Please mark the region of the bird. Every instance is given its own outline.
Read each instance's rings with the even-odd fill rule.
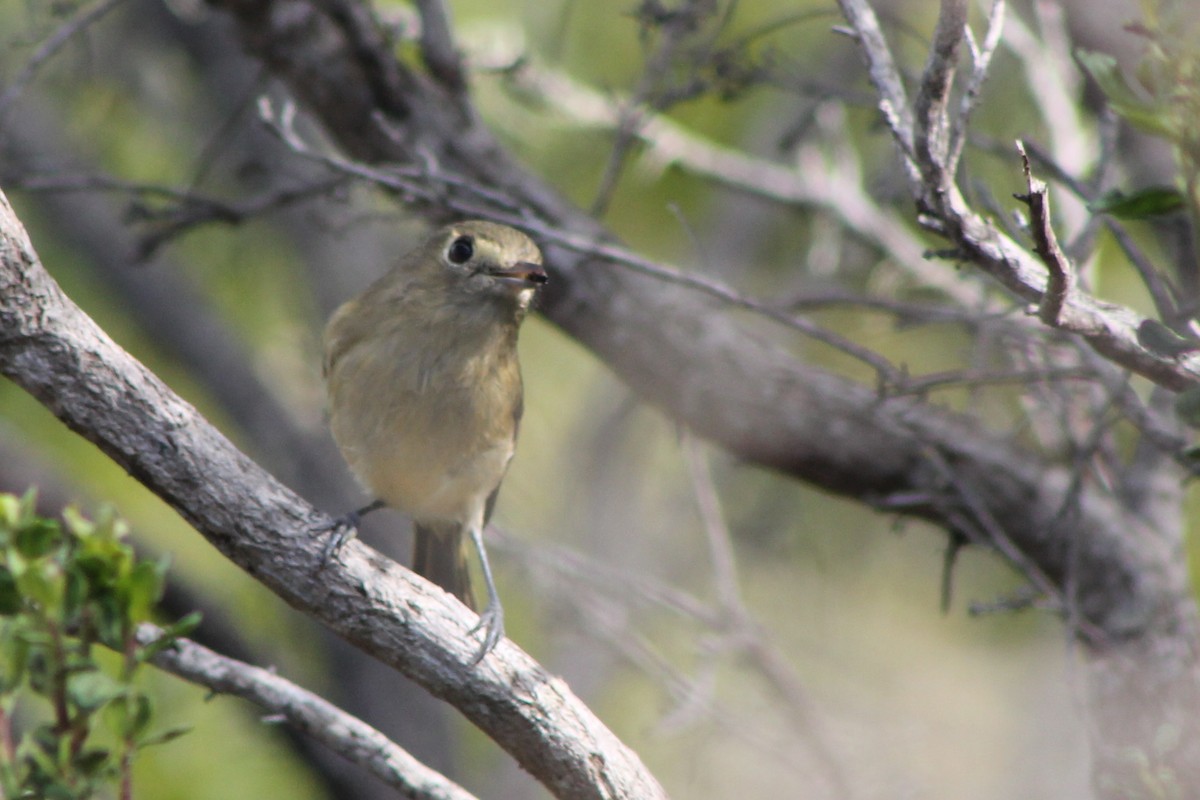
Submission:
[[[342,517],[326,549],[327,558],[353,534],[362,515],[385,506],[405,512],[414,520],[413,569],[473,607],[465,541],[472,542],[480,564],[488,601],[471,633],[484,632],[472,665],[483,659],[505,635],[503,609],[484,547],[483,530],[492,515],[500,485],[513,456],[524,410],[523,385],[517,350],[518,333],[539,288],[548,280],[539,248],[525,232],[490,221],[468,220],[441,227],[360,294],[336,309],[325,329],[323,343],[329,422],[333,437],[355,477],[376,500],[363,508]]]

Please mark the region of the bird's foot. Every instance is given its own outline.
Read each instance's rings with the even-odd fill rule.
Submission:
[[[481,662],[486,655],[491,652],[504,636],[504,614],[502,606],[497,598],[492,598],[480,615],[478,623],[470,630],[471,636],[483,629],[484,636],[479,650],[470,662],[470,666],[474,666]]]
[[[358,528],[363,516],[384,506],[382,501],[377,500],[367,506],[347,513],[333,519],[330,524],[322,526],[317,530],[318,534],[329,532],[329,538],[323,549],[321,567],[326,567],[345,544],[357,536]]]
[[[357,536],[357,528],[362,516],[357,512],[350,512],[334,519],[331,524],[322,527],[317,533],[329,532],[329,537],[322,551],[322,559],[321,564],[322,568],[328,565],[346,543]]]

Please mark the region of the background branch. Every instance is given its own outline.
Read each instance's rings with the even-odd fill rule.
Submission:
[[[475,796],[420,762],[381,733],[323,699],[270,671],[226,657],[187,639],[178,639],[169,647],[158,652],[152,660],[155,665],[218,693],[235,695],[258,705],[273,718],[282,719],[302,732],[319,740],[346,758],[363,767],[408,798],[415,800],[474,800]],[[143,625],[137,632],[138,641],[147,645],[160,638],[163,632],[151,625]]]

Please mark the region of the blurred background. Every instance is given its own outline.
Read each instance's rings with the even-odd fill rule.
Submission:
[[[571,686],[678,797],[987,798],[1087,796],[1086,730],[1072,676],[1073,655],[1059,622],[1036,612],[968,614],[1004,601],[1022,582],[993,556],[970,549],[959,557],[947,608],[942,609],[946,533],[837,498],[738,462],[688,435],[631,395],[593,355],[538,318],[521,334],[527,409],[518,453],[501,493],[490,542],[511,638]],[[114,338],[196,406],[250,455],[319,507],[339,514],[367,500],[350,479],[324,425],[318,337],[329,312],[380,273],[426,229],[399,204],[293,154],[257,118],[259,96],[284,97],[259,64],[243,56],[226,20],[196,0],[0,1],[0,180],[53,276]],[[852,40],[832,30],[842,22],[833,4],[746,0],[729,6],[712,42],[729,57],[708,62],[705,91],[689,98],[686,57],[651,83],[645,81],[655,42],[647,4],[458,0],[450,4],[462,44],[476,69],[473,96],[487,120],[531,169],[602,219],[632,248],[773,299],[866,291],[918,304],[940,295],[812,206],[779,203],[720,186],[571,111],[573,96],[539,97],[507,68],[521,60],[601,100],[639,95],[663,106],[672,120],[713,143],[778,161],[851,162],[875,203],[911,214],[902,177]],[[71,502],[90,512],[109,501],[132,523],[139,548],[172,557],[170,612],[205,611],[200,641],[283,674],[363,717],[427,762],[486,798],[544,798],[547,793],[451,709],[331,637],[230,565],[172,511],[15,386],[0,381],[0,491],[38,486],[48,514]],[[192,724],[190,735],[139,757],[135,793],[144,800],[393,796],[370,778],[265,720],[249,705],[147,671],[167,725]],[[1054,138],[1031,91],[1031,65],[1012,47],[1001,46],[976,116],[965,165],[971,182],[1001,210],[1022,184],[1011,141]],[[828,302],[811,309],[813,318],[918,375],[971,366],[981,351],[951,323],[897,317]],[[1048,34],[1134,62],[1142,44],[1122,26],[1140,17],[1136,2],[1012,3],[1010,19],[1041,44]],[[920,70],[937,5],[916,0],[875,3],[904,68]],[[948,387],[935,401],[983,415],[997,431],[1020,429],[1020,388]],[[1101,242],[1088,270],[1094,292],[1149,312],[1145,291],[1110,242]],[[1141,185],[1171,181],[1170,152],[1152,140],[1126,135],[1121,161]],[[368,518],[364,539],[407,563],[409,522],[390,510]],[[1098,102],[1076,67],[1062,88],[1079,136],[1096,137]],[[785,345],[822,365],[870,382],[868,368],[799,336]],[[1151,253],[1171,253],[1172,237],[1150,227],[1132,230]],[[414,13],[406,5],[378,0],[379,13],[402,30]],[[979,279],[932,260],[928,268],[968,287]],[[87,23],[49,54],[54,35],[90,14]],[[614,144],[629,149],[627,163],[615,168]]]

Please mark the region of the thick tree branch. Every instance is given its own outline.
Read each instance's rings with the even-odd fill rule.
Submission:
[[[474,117],[464,118],[436,84],[416,72],[331,95],[338,77],[373,70],[384,56],[357,52],[363,37],[307,0],[209,0],[234,14],[245,41],[309,106],[348,155],[362,161],[421,165],[433,175],[454,176],[437,197],[417,197],[418,206],[434,219],[453,215],[463,200],[475,210],[556,234],[540,237],[554,276],[541,311],[597,354],[642,397],[741,458],[888,509],[924,517],[951,530],[978,523],[961,494],[944,481],[942,464],[947,464],[972,491],[972,500],[1060,591],[1052,605],[1078,607],[1084,619],[1114,637],[1139,628],[1173,602],[1179,587],[1146,579],[1145,561],[1156,556],[1136,548],[1127,534],[1144,523],[1122,511],[1114,499],[1090,488],[1081,499],[1081,514],[1058,524],[1059,511],[1070,476],[981,432],[978,423],[914,401],[883,401],[867,388],[805,364],[712,310],[711,299],[692,288],[613,267],[601,254],[612,235],[519,166]],[[1136,345],[1133,312],[1104,309],[1078,297],[1064,309],[1063,318],[1135,345],[1120,352],[1157,380],[1179,384],[1191,378],[1179,364],[1155,357]],[[991,261],[964,254],[1010,274],[1009,283],[1038,300],[1045,285],[1045,267],[975,217],[957,220],[967,230],[957,238],[988,254]],[[897,137],[912,144],[912,116],[889,54],[867,47],[901,127]],[[358,127],[360,120],[377,120],[380,110],[400,107],[422,111],[389,120],[388,135],[377,136]],[[859,19],[874,18],[861,0],[846,0],[843,6],[863,11]],[[567,248],[555,243],[564,236],[595,247]],[[861,41],[882,42],[877,27],[861,32]],[[312,70],[310,51],[320,51],[325,71]],[[1077,596],[1061,594],[1070,572]],[[292,21],[306,19],[303,31]]]
[[[476,645],[468,633],[475,619],[465,608],[437,588],[355,541],[343,548],[338,566],[322,567],[320,538],[313,534],[332,521],[262,471],[192,408],[112,341],[61,290],[42,267],[8,201],[0,193],[0,369],[174,508],[218,549],[279,596],[455,706],[504,747],[556,796],[576,798],[653,798],[665,795],[634,753],[621,744],[567,688],[507,641],[476,669],[466,668]]]

